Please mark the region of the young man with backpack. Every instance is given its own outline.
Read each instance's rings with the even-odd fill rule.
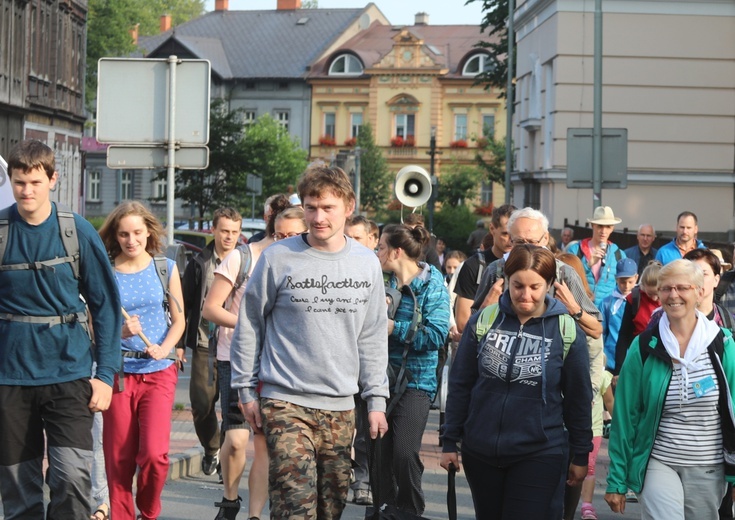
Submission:
[[[106,252],[97,233],[87,221],[52,202],[49,197],[58,180],[53,150],[39,141],[27,140],[15,145],[8,158],[8,171],[16,204],[0,212],[0,370],[0,488],[5,518],[65,518],[89,518],[91,508],[92,425],[94,412],[107,410],[111,401],[113,378],[120,365],[121,310],[119,294]],[[43,461],[45,451],[48,455],[48,468],[45,478],[50,490],[48,509],[44,508]],[[94,347],[90,333],[90,315],[94,320]],[[91,379],[93,361],[97,362],[96,375]]]
[[[213,231],[214,241],[208,245],[187,264],[182,281],[187,328],[181,348],[188,347],[192,350],[190,387],[189,391],[195,430],[205,453],[202,462],[202,471],[207,475],[211,475],[216,471],[219,464],[220,433],[215,406],[218,398],[218,381],[215,358],[209,347],[210,337],[210,326],[208,321],[201,316],[202,306],[214,278],[214,270],[231,251],[235,249],[241,232],[242,217],[234,208],[219,208],[213,214]]]

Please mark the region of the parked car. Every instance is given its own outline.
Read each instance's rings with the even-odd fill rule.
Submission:
[[[242,224],[241,228],[243,233],[248,239],[254,234],[260,231],[265,231],[266,227],[266,223],[264,220],[260,219],[245,218],[242,220]]]

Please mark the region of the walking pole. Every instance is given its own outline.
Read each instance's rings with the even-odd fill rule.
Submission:
[[[142,331],[141,332],[137,334],[141,339],[143,341],[147,348],[152,349],[153,345]],[[125,309],[121,307],[122,313],[124,318],[127,320],[131,319],[130,315],[129,315]]]
[[[150,341],[145,334],[141,330],[141,332],[137,334],[145,344],[147,348],[152,349],[154,345]],[[183,372],[184,370],[184,366],[182,362],[177,358],[175,362],[180,371]],[[121,307],[123,317],[127,320],[131,319],[130,315],[129,315],[125,309]]]

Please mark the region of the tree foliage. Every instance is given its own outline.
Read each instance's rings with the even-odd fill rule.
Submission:
[[[231,206],[240,201],[235,195],[235,187],[240,185],[240,179],[243,174],[242,166],[245,160],[245,153],[241,144],[243,135],[242,116],[239,111],[229,111],[226,102],[217,98],[211,102],[210,113],[209,167],[203,170],[178,170],[176,176],[175,196],[194,208],[201,222],[218,207]],[[166,171],[159,173],[158,178],[165,178]]]
[[[508,33],[506,24],[508,18],[509,4],[508,0],[467,0],[465,4],[476,2],[482,2],[482,8],[484,15],[480,27],[482,32],[487,34],[490,40],[482,40],[475,45],[485,49],[489,52],[492,65],[489,70],[478,75],[477,79],[479,83],[484,83],[489,87],[495,87],[505,92],[507,85],[507,67]]]
[[[249,212],[252,204],[251,193],[247,187],[247,174],[254,174],[262,178],[262,195],[256,196],[256,203],[261,207],[267,197],[272,194],[286,192],[288,187],[294,184],[307,165],[307,154],[279,123],[266,113],[244,129],[241,110],[229,111],[226,101],[217,99],[212,101],[210,113],[209,167],[204,170],[177,171],[175,196],[193,207],[200,220],[206,220],[216,208],[224,206],[235,207],[244,214]],[[158,173],[157,179],[165,178],[166,171]]]
[[[173,27],[204,14],[204,0],[89,0],[87,27],[87,66],[86,79],[87,99],[92,100],[96,97],[97,81],[97,63],[101,57],[125,57],[137,50],[129,31],[137,25],[139,36],[148,36],[156,34],[160,31],[160,15],[171,14]]]
[[[360,173],[361,209],[375,213],[384,209],[391,194],[391,188],[393,177],[388,168],[387,162],[380,148],[376,145],[372,128],[369,123],[365,123],[361,128],[357,138],[357,144],[360,148]]]
[[[255,199],[261,208],[267,197],[274,194],[287,192],[289,186],[295,185],[300,175],[306,169],[308,154],[280,123],[272,118],[269,114],[264,114],[257,119],[255,123],[249,125],[244,133],[241,145],[243,156],[241,165],[242,175],[238,180],[238,184],[234,187],[240,209],[249,208],[250,194],[246,187],[246,177],[248,173],[260,176],[262,180],[263,193]]]
[[[438,187],[437,200],[444,205],[455,207],[461,205],[466,201],[476,198],[478,186],[482,179],[482,172],[477,166],[465,165],[461,165],[455,160],[450,159],[449,166],[444,169],[439,180]]]
[[[489,153],[483,153],[479,151],[476,155],[475,159],[478,165],[485,173],[485,181],[504,184],[505,180],[505,165],[506,143],[504,139],[500,140],[492,138],[486,138],[486,144],[479,149]]]

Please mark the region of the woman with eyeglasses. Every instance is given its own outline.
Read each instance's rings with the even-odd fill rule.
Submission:
[[[697,308],[704,295],[704,275],[700,265],[681,258],[661,268],[658,279],[657,290],[663,311],[659,322],[641,333],[633,342],[621,370],[615,397],[615,405],[609,445],[610,464],[606,500],[614,512],[624,513],[626,490],[631,489],[637,493],[642,506],[642,520],[716,520],[727,482],[735,482],[735,467],[730,461],[735,460],[735,427],[732,414],[733,392],[735,388],[735,341]]]
[[[304,217],[304,210],[299,206],[294,206],[284,210],[277,215],[275,219],[273,236],[275,241],[277,241],[300,235],[308,231]]]
[[[657,261],[651,261],[645,268],[640,277],[639,282],[626,297],[617,340],[614,359],[608,358],[606,368],[614,375],[613,382],[613,389],[616,385],[619,373],[629,348],[635,337],[646,329],[654,313],[660,306],[659,295],[657,291],[658,279],[662,264]]]

